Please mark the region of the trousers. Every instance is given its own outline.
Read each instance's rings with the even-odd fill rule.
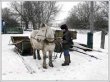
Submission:
[[[69,50],[64,50],[64,56],[69,56],[70,54],[69,55]]]

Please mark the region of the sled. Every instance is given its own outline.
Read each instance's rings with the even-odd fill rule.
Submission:
[[[15,47],[17,51],[18,52],[22,55],[24,56],[28,55],[32,55],[32,48],[29,37],[27,36],[11,36],[12,45],[15,45]],[[63,37],[63,32],[60,30],[56,30],[55,33],[55,38],[57,42],[56,46],[54,51],[58,53],[62,52],[61,45],[60,46],[62,35]],[[70,31],[72,38],[72,39],[76,39],[77,33],[76,31]]]
[[[24,56],[28,55],[32,55],[32,48],[29,37],[27,36],[11,36],[12,44],[15,45],[16,50],[22,55]]]

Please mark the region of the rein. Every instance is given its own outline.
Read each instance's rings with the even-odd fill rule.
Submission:
[[[44,38],[45,36],[45,40],[43,40],[49,43],[53,43],[55,41],[53,40],[54,41],[49,41],[46,39],[56,39],[54,38],[47,38],[46,36],[47,32],[47,28],[46,30]]]
[[[55,38],[47,38],[47,36],[46,38],[47,30],[46,28],[45,36],[42,35],[37,35],[37,33],[36,34],[34,37],[30,37],[38,41],[39,43],[38,39],[35,38],[36,35],[39,36],[45,37],[45,39],[43,41],[47,43],[54,43],[55,41]],[[49,41],[46,39],[54,39],[53,41]]]

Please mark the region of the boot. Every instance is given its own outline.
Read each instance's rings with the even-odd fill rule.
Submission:
[[[69,63],[71,63],[70,56],[69,54]]]
[[[69,65],[70,60],[69,62],[69,56],[64,56],[65,60],[63,64],[62,65],[62,66],[66,66]]]
[[[70,53],[69,56],[69,63],[71,63],[70,57]]]

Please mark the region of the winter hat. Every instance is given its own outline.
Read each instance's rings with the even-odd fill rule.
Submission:
[[[66,24],[64,24],[59,27],[62,29],[68,30],[68,28]]]

